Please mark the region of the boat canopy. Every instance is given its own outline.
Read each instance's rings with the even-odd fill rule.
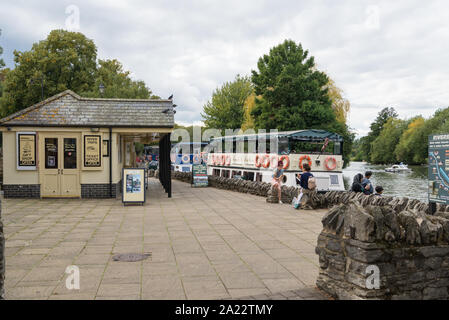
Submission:
[[[330,141],[339,142],[343,142],[343,137],[335,133],[332,133],[324,130],[312,129],[307,130],[288,131],[282,132],[272,132],[252,134],[246,134],[227,136],[216,138],[211,139],[211,141],[226,140],[240,140],[246,138],[249,140],[264,139],[268,140],[272,137],[276,137],[281,138],[285,137],[290,140],[307,141],[323,141],[327,138]]]

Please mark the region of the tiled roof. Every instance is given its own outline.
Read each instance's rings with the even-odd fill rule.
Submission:
[[[169,100],[120,99],[82,98],[70,90],[66,90],[37,104],[9,116],[0,120],[0,126],[60,126],[115,127],[174,127],[173,101]],[[170,110],[165,113],[162,112],[167,109]]]

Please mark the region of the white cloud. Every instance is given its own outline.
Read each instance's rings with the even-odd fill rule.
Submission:
[[[409,117],[419,114],[429,116],[439,107],[449,106],[449,38],[449,25],[447,21],[448,1],[334,1],[330,0],[312,1],[239,1],[215,2],[195,0],[191,1],[88,1],[36,2],[7,0],[3,2],[0,16],[2,35],[0,43],[4,48],[6,61],[12,65],[12,49],[28,50],[33,42],[43,39],[53,28],[63,28],[66,19],[65,8],[73,3],[80,8],[80,31],[96,41],[99,58],[118,58],[135,78],[144,80],[154,93],[164,97],[173,93],[179,106],[175,121],[186,124],[199,123],[202,107],[216,87],[234,78],[236,74],[248,75],[256,66],[258,58],[288,37],[300,43],[313,55],[320,69],[327,72],[344,92],[352,105],[350,124],[358,134],[365,134],[378,111],[385,106],[394,106],[402,117]]]

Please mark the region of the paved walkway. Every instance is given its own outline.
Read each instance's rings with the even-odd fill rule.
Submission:
[[[220,299],[239,298],[262,299],[325,299],[314,286],[318,271],[318,258],[314,251],[324,211],[296,211],[288,205],[266,204],[265,198],[210,188],[195,189],[180,181],[173,181],[173,199],[168,199],[157,181],[152,179],[146,206],[123,206],[120,200],[66,200],[6,199],[2,202],[6,237],[6,299]],[[80,290],[66,289],[66,268],[70,265],[77,265],[80,271]],[[151,258],[138,262],[118,262],[112,260],[113,255],[122,253],[151,253]]]

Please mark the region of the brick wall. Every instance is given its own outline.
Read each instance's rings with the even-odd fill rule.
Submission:
[[[4,192],[4,197],[7,198],[40,198],[40,186],[39,184],[27,185],[13,185],[9,184],[7,185],[3,185],[2,188]]]
[[[110,195],[109,184],[82,184],[81,187],[81,197],[84,198],[110,198]],[[120,190],[120,184],[113,184],[112,187],[112,197],[115,198],[119,194]]]

